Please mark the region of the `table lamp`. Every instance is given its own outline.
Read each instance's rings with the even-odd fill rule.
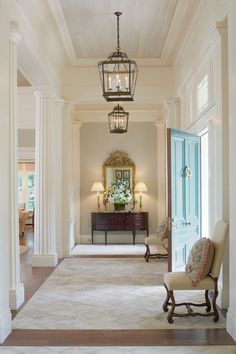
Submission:
[[[104,188],[102,183],[100,182],[94,182],[91,189],[91,192],[97,192],[97,209],[99,213],[100,210],[100,197],[99,193],[104,191]]]
[[[134,191],[137,192],[139,192],[139,209],[141,213],[142,210],[142,192],[147,192],[148,190],[144,182],[138,182],[135,186],[135,187]]]

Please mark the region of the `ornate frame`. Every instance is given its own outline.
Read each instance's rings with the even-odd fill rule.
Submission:
[[[132,194],[134,191],[135,173],[136,171],[135,164],[132,159],[129,158],[128,153],[120,151],[115,151],[111,153],[110,154],[110,155],[103,165],[103,177],[104,187],[106,187],[106,168],[109,167],[122,167],[122,168],[126,167],[130,167],[132,170]]]

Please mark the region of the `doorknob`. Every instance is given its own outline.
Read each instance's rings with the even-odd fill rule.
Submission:
[[[189,179],[192,175],[192,172],[189,166],[185,166],[184,171],[184,175],[185,177],[189,177]]]
[[[192,224],[191,221],[186,221],[185,224],[187,225],[191,225]]]

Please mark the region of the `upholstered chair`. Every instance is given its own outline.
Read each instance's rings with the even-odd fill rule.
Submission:
[[[168,218],[165,218],[159,226],[157,230],[157,234],[154,236],[146,237],[144,243],[145,241],[146,251],[144,257],[147,263],[148,261],[149,263],[149,258],[164,258],[168,257]]]
[[[30,213],[24,210],[23,211],[19,211],[19,233],[20,235],[24,235],[25,227],[29,214]]]
[[[186,274],[186,272],[171,272],[164,274],[164,285],[167,291],[167,295],[163,305],[163,311],[168,312],[167,319],[169,323],[173,323],[173,317],[183,317],[190,316],[194,317],[198,315],[206,317],[213,316],[214,322],[217,322],[219,318],[219,314],[216,305],[216,299],[218,295],[218,278],[223,258],[228,235],[228,224],[224,220],[220,220],[216,224],[212,240],[214,247],[214,257],[210,272],[210,273],[196,284],[193,284],[189,277]],[[191,290],[205,290],[205,302],[200,304],[194,304],[189,302],[179,303],[175,303],[174,291],[178,290],[180,291]],[[190,305],[199,307],[203,306],[206,307],[206,313],[201,313],[195,312],[191,309]],[[175,313],[175,307],[185,305],[187,309],[187,313]],[[213,292],[212,301],[210,301],[208,294],[209,290]],[[210,310],[212,306],[213,311]],[[168,308],[170,305],[170,311]]]

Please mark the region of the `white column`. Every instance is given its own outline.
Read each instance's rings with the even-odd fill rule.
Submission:
[[[156,122],[157,134],[157,171],[158,177],[157,175],[158,185],[158,193],[157,204],[158,216],[157,214],[158,219],[158,223],[159,225],[166,216],[167,216],[166,211],[167,206],[166,203],[166,126],[165,121],[158,121]]]
[[[228,41],[229,85],[229,226],[230,224],[229,233],[229,258],[230,262],[229,271],[229,282],[230,286],[229,291],[229,308],[227,314],[227,331],[230,333],[234,340],[236,340],[236,264],[235,260],[236,240],[236,219],[235,215],[236,205],[236,152],[236,118],[236,101],[235,97],[236,87],[236,44],[235,40],[236,26],[236,1],[233,0],[229,2],[228,25]]]
[[[53,191],[53,199],[55,207],[54,212],[55,233],[56,237],[56,251],[59,259],[63,257],[63,251],[62,228],[62,115],[64,103],[64,99],[56,99],[54,107],[54,114],[52,118],[53,120],[54,133],[52,137],[52,143],[53,147],[52,152],[53,156],[52,167]]]
[[[58,133],[56,123],[54,118],[55,114],[54,108],[56,91],[50,88],[34,92],[36,99],[36,159],[35,163],[36,177],[35,208],[35,224],[34,247],[34,254],[32,260],[32,266],[55,266],[58,261],[56,250],[56,232],[55,219],[56,207],[54,197],[55,190],[54,187],[55,182],[54,163],[54,153],[55,139],[54,134]]]
[[[165,111],[165,116],[166,124],[167,128],[171,128],[180,129],[181,124],[180,115],[180,99],[178,98],[173,98],[175,99],[170,99],[165,102],[165,107],[164,105]]]
[[[10,183],[10,123],[9,100],[9,6],[8,8],[9,2],[6,0],[0,0],[0,49],[1,53],[0,58],[0,126],[0,161],[1,165],[0,182],[1,187],[0,210],[0,343],[2,343],[11,331],[11,315],[9,305],[9,265],[10,261],[9,242],[11,231],[10,224],[11,226]]]
[[[62,122],[62,201],[63,199],[62,208],[62,230],[63,248],[63,252],[64,256],[69,256],[72,248],[74,244],[74,220],[73,197],[73,160],[72,156],[73,152],[73,144],[72,121],[72,104],[69,102],[65,102],[63,109]]]
[[[217,127],[220,135],[217,140],[217,145],[215,148],[217,153],[216,157],[219,167],[217,172],[220,171],[218,179],[220,183],[216,192],[220,193],[221,210],[219,210],[219,216],[215,221],[219,220],[221,218],[228,222],[229,220],[229,147],[228,126],[229,128],[228,119],[228,41],[228,28],[227,21],[217,22],[217,32],[215,37],[216,49],[217,53],[216,58],[216,91],[217,113],[218,122]],[[229,245],[227,245],[224,259],[218,283],[219,289],[219,295],[217,301],[218,306],[222,308],[227,308],[229,304]],[[217,202],[215,206],[220,205]],[[217,152],[220,148],[221,152]]]
[[[74,190],[73,194],[74,214],[74,235],[75,243],[80,243],[80,129],[82,124],[78,121],[74,121],[73,124],[73,167],[74,171],[73,175],[74,179],[73,182]]]
[[[24,287],[22,283],[20,283],[20,264],[19,241],[19,225],[18,202],[18,132],[17,123],[18,125],[17,112],[18,109],[17,104],[17,45],[21,38],[16,22],[11,22],[10,25],[9,59],[10,66],[9,70],[10,86],[10,142],[11,146],[10,159],[10,194],[11,192],[10,201],[11,205],[10,209],[11,213],[11,226],[10,249],[10,268],[9,291],[10,308],[15,310],[19,308],[24,301]]]

